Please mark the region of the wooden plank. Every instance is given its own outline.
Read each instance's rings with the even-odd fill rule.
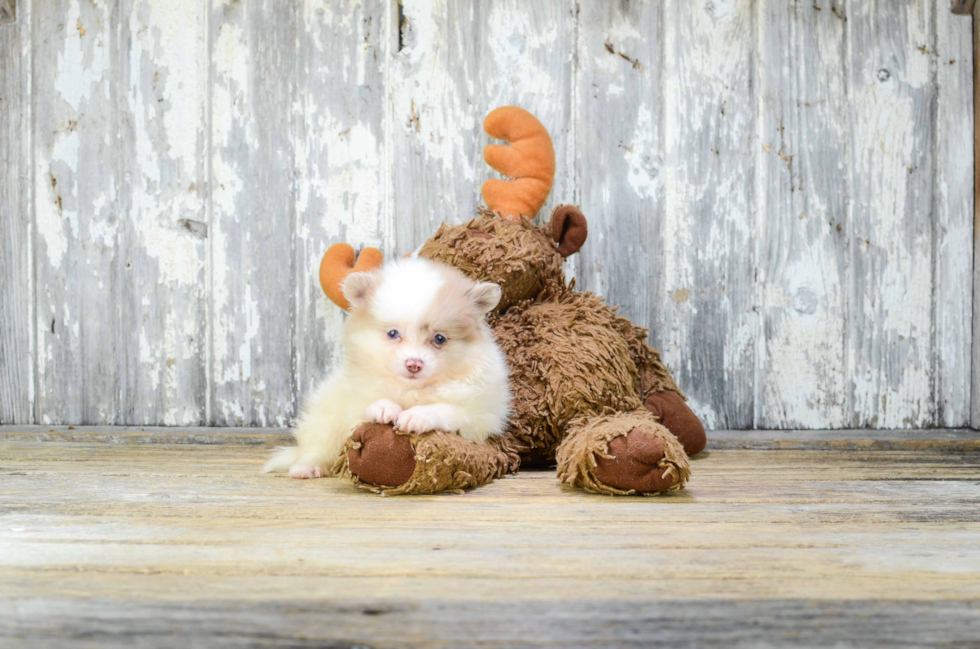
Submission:
[[[953,453],[975,452],[980,450],[980,438],[975,431],[965,428],[955,429],[921,429],[899,430],[860,429],[810,430],[733,430],[709,431],[708,450],[852,450],[856,451],[877,450],[902,450],[915,451],[923,449]]]
[[[932,252],[935,266],[934,328],[936,416],[933,425],[955,427],[970,425],[970,377],[973,307],[971,274],[966,270],[972,266],[973,247],[974,171],[973,141],[974,137],[972,71],[973,32],[971,22],[942,10],[941,5],[936,15],[937,31],[935,59],[937,68],[936,173],[934,194],[935,230]]]
[[[482,150],[489,140],[482,130],[483,117],[495,107],[514,103],[534,113],[555,139],[557,163],[556,182],[549,202],[541,211],[546,219],[553,204],[572,201],[574,135],[571,130],[571,92],[575,23],[572,7],[559,3],[530,3],[513,0],[496,3],[433,3],[414,0],[399,3],[399,30],[393,29],[394,52],[388,68],[390,114],[388,126],[389,156],[392,163],[392,215],[397,226],[395,250],[403,254],[422,244],[442,222],[460,223],[474,217],[481,201],[480,186],[492,173],[482,160]]]
[[[884,450],[915,450],[923,447],[958,452],[980,447],[980,439],[973,430],[962,429],[891,430],[870,429],[800,430],[715,430],[709,432],[708,450],[733,450],[737,449],[768,450],[791,448],[795,450],[841,448],[863,449],[869,447]],[[80,426],[0,425],[0,441],[18,441],[132,444],[255,444],[273,446],[289,441],[290,433],[288,428],[164,427],[154,426]]]
[[[16,0],[0,0],[0,25],[13,22],[15,21],[17,16],[16,7]]]
[[[207,379],[207,319],[206,274],[208,219],[205,199],[207,192],[207,40],[205,7],[194,4],[175,9],[142,0],[121,0],[117,19],[120,38],[118,65],[121,144],[120,163],[126,180],[118,190],[120,218],[116,227],[117,232],[120,329],[112,361],[120,392],[120,411],[115,414],[118,423],[139,424],[192,425],[205,423]]]
[[[122,412],[117,364],[123,361],[123,333],[131,323],[121,322],[121,301],[127,290],[127,251],[120,234],[120,195],[125,184],[122,177],[118,78],[114,76],[113,61],[118,57],[117,3],[58,0],[34,4],[32,53],[34,70],[33,83],[34,213],[38,244],[33,254],[36,273],[37,402],[36,415],[38,423],[120,423]]]
[[[14,5],[0,2],[0,220],[2,224],[4,243],[0,251],[0,347],[0,423],[34,423],[34,365],[35,350],[32,329],[34,306],[32,190],[31,99],[32,63],[30,39],[31,23],[29,7],[22,7],[15,24]]]
[[[192,426],[188,427],[154,426],[12,426],[0,426],[0,441],[22,441],[124,444],[220,444],[259,445],[270,448],[293,443],[292,433],[286,428],[239,428]]]
[[[470,602],[447,599],[425,599],[410,606],[391,600],[324,601],[314,605],[286,600],[245,606],[223,602],[206,602],[194,606],[177,602],[90,601],[53,597],[29,602],[5,600],[0,619],[6,632],[4,639],[30,641],[33,646],[141,647],[148,637],[158,643],[181,647],[300,646],[330,646],[439,647],[464,648],[494,646],[577,647],[588,646],[647,647],[665,642],[704,646],[823,645],[915,645],[969,644],[975,635],[976,610],[971,602],[899,602],[886,600],[831,602],[797,599],[734,602],[726,600],[654,603],[636,599],[616,601],[556,601]]]
[[[848,196],[840,177],[845,176],[850,132],[847,118],[845,25],[842,2],[790,3],[767,0],[760,5],[757,67],[760,145],[756,157],[759,190],[757,235],[761,244],[759,261],[759,303],[763,320],[758,359],[759,395],[755,425],[763,427],[839,428],[849,422],[845,369],[846,321],[846,241],[842,228],[846,221]]]
[[[663,117],[662,89],[663,7],[659,2],[622,3],[585,3],[579,12],[579,71],[576,90],[576,149],[579,153],[577,184],[581,207],[589,222],[589,239],[579,255],[576,279],[578,288],[599,293],[636,324],[651,328],[651,343],[660,348],[667,340],[665,304],[665,247]]]
[[[665,4],[664,84],[666,179],[665,273],[667,338],[664,344],[665,361],[688,396],[692,406],[709,428],[749,428],[754,421],[756,348],[759,326],[755,305],[756,232],[753,163],[755,156],[755,105],[752,83],[753,55],[753,15],[749,0],[705,5],[676,0]]]
[[[844,450],[914,450],[925,449],[955,453],[980,451],[980,435],[967,428],[954,429],[927,429],[891,430],[871,429],[799,430],[713,430],[708,433],[708,450]],[[60,442],[134,444],[228,444],[274,446],[289,443],[292,436],[287,428],[162,427],[158,426],[78,426],[0,425],[0,441],[17,442]]]
[[[211,66],[211,215],[209,238],[211,267],[210,292],[211,389],[209,423],[213,425],[286,425],[295,412],[294,333],[296,267],[293,250],[295,228],[293,119],[297,52],[297,14],[292,4],[268,0],[230,3],[213,0],[209,15]]]
[[[296,280],[296,390],[301,399],[339,358],[342,312],[325,297],[318,282],[318,269],[323,254],[330,245],[344,240],[359,249],[365,246],[381,247],[388,256],[393,255],[394,230],[387,207],[387,181],[390,170],[386,154],[385,126],[386,122],[385,67],[389,54],[388,16],[392,3],[379,0],[365,3],[337,3],[309,0],[300,11],[296,106],[297,209],[296,256],[299,265]]]
[[[974,128],[974,208],[973,253],[973,326],[971,376],[971,426],[975,429],[980,429],[980,171],[975,162],[980,159],[980,129]],[[980,7],[975,7],[973,15],[973,91],[974,125],[980,123]]]
[[[688,490],[660,498],[609,498],[560,488],[552,472],[525,472],[460,496],[382,498],[335,479],[300,481],[255,472],[268,450],[229,445],[167,446],[5,442],[0,445],[2,527],[0,533],[0,642],[23,640],[42,646],[78,640],[100,646],[164,637],[191,647],[195,642],[282,645],[456,646],[497,645],[506,640],[535,644],[645,646],[671,638],[689,644],[744,643],[867,644],[966,642],[974,636],[980,587],[980,521],[977,448],[959,453],[927,448],[899,451],[711,451],[694,460],[694,478]]]
[[[849,220],[844,229],[849,243],[848,381],[852,384],[852,427],[916,427],[930,425],[936,420],[934,347],[933,342],[933,207],[936,83],[930,60],[936,46],[932,12],[936,3],[918,2],[907,4],[879,3],[852,3],[847,11],[850,58],[849,82],[853,149],[851,157]]]

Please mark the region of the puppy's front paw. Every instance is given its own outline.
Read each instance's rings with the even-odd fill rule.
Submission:
[[[368,406],[365,412],[365,419],[371,422],[385,424],[394,424],[402,412],[402,408],[396,403],[388,399],[381,399],[374,402]]]
[[[403,411],[397,416],[396,427],[400,430],[413,433],[423,433],[435,430],[439,430],[443,428],[443,424],[442,419],[437,411],[430,406],[415,406]]]
[[[322,469],[318,466],[310,465],[305,465],[297,463],[292,466],[289,471],[290,477],[297,479],[317,479],[323,477]]]

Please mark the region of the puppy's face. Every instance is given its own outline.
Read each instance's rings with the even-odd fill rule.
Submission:
[[[501,293],[497,284],[475,282],[448,266],[417,258],[395,261],[374,272],[350,274],[344,284],[344,293],[352,306],[347,328],[347,352],[353,362],[380,377],[392,377],[408,385],[425,385],[464,376],[472,366],[478,343],[485,342],[489,334],[483,322],[484,318],[499,302]]]

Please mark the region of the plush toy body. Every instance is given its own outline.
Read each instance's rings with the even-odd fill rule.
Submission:
[[[419,251],[420,256],[453,265],[474,279],[499,283],[503,296],[490,322],[509,363],[514,408],[508,434],[482,445],[444,431],[408,436],[385,425],[365,424],[355,431],[334,468],[359,484],[393,493],[430,493],[474,487],[517,469],[521,462],[557,464],[560,481],[592,492],[619,495],[660,492],[683,487],[690,474],[687,458],[705,448],[704,428],[688,406],[658,352],[646,343],[647,332],[616,314],[601,298],[566,285],[562,267],[564,258],[578,251],[587,237],[587,222],[577,207],[559,206],[546,226],[533,226],[523,209],[536,210],[546,199],[554,169],[553,152],[537,150],[551,142],[538,120],[521,109],[506,106],[487,117],[487,132],[517,134],[527,146],[503,152],[488,146],[487,161],[509,176],[520,196],[507,195],[504,181],[491,181],[483,189],[489,208],[467,224],[441,227]],[[353,263],[353,257],[344,249],[346,265]],[[534,182],[520,182],[526,176]]]

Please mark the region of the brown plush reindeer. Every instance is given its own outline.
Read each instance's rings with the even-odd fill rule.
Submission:
[[[703,450],[706,441],[703,425],[689,408],[658,352],[647,344],[647,331],[619,316],[601,298],[565,284],[562,260],[580,249],[587,236],[587,220],[576,207],[558,206],[548,224],[538,227],[530,221],[549,195],[554,175],[554,150],[546,130],[533,115],[515,106],[493,110],[483,125],[489,135],[508,141],[510,146],[487,146],[484,159],[511,180],[489,180],[482,189],[488,209],[480,208],[478,217],[462,225],[443,225],[421,248],[418,255],[452,265],[474,279],[499,283],[504,297],[490,319],[496,338],[508,359],[514,402],[508,434],[481,445],[445,431],[410,436],[387,425],[365,423],[354,431],[333,470],[360,485],[390,494],[431,493],[475,487],[515,470],[523,463],[556,463],[560,481],[596,493],[619,495],[656,493],[683,487],[690,474],[687,457]],[[380,264],[380,252],[365,249],[354,266],[354,250],[342,243],[329,249],[321,266],[321,281],[330,298],[345,308],[337,289],[347,273]]]

